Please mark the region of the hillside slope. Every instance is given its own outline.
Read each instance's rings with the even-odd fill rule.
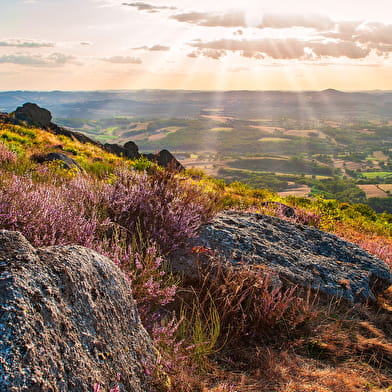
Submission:
[[[232,255],[215,253],[212,243],[221,241],[221,250],[227,251],[230,244],[226,241],[229,227],[240,237],[233,250],[241,250],[238,244],[254,243],[255,228],[245,235],[246,217],[260,217],[261,222],[276,222],[276,227],[260,229],[260,240],[267,240],[290,259],[296,252],[309,253],[306,233],[318,233],[323,238],[332,238],[319,230],[335,233],[362,246],[391,266],[392,262],[392,215],[378,214],[363,204],[352,205],[331,200],[288,197],[283,199],[269,190],[252,189],[240,183],[226,184],[194,170],[183,173],[163,169],[147,160],[131,160],[108,152],[96,143],[84,143],[71,135],[58,134],[30,124],[14,123],[12,116],[2,115],[0,121],[0,228],[21,232],[34,247],[83,245],[111,258],[131,283],[141,320],[151,337],[158,354],[154,366],[148,369],[158,391],[306,391],[323,392],[386,391],[392,384],[392,292],[387,287],[390,277],[387,267],[382,267],[385,278],[372,297],[373,303],[353,306],[340,298],[333,298],[313,290],[300,289],[287,279],[277,280],[269,268],[248,266],[253,253],[242,252],[234,265],[227,263]],[[196,268],[190,280],[171,272],[169,266],[170,255],[180,250]],[[221,218],[214,219],[221,210],[236,210],[225,213],[228,226],[209,232],[208,241],[189,246],[189,239],[197,237],[201,226],[213,228]],[[83,169],[67,168],[59,161],[46,162],[36,159],[50,152],[65,153]],[[336,263],[347,273],[339,284],[347,292],[356,287],[356,271],[348,272],[339,248]],[[336,238],[337,247],[350,248],[352,258],[366,253]],[[370,269],[380,262],[366,254]],[[270,260],[278,258],[278,253],[271,251]],[[260,257],[265,255],[265,249],[257,251]],[[298,240],[292,237],[298,229]],[[309,272],[317,275],[317,269]],[[374,283],[370,275],[370,287]]]

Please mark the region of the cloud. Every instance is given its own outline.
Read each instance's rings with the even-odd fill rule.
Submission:
[[[54,47],[55,45],[54,43],[31,40],[11,39],[7,40],[0,41],[0,47],[14,47],[33,48]]]
[[[174,15],[170,17],[180,22],[184,22],[201,26],[216,27],[245,27],[246,25],[245,17],[244,13],[234,12],[230,12],[222,14],[218,14],[203,12],[188,12]]]
[[[138,10],[141,11],[146,11],[152,13],[154,13],[163,10],[176,10],[177,8],[178,7],[168,6],[157,6],[142,2],[134,2],[132,3],[122,3],[123,6],[127,6],[134,7]]]
[[[112,63],[119,64],[142,64],[142,60],[139,58],[127,56],[112,56],[114,57],[106,58],[102,58],[101,60]]]
[[[202,54],[206,57],[208,57],[214,59],[218,59],[226,55],[226,51],[222,50],[214,49],[206,49],[202,51]]]
[[[331,19],[325,16],[312,14],[303,15],[295,14],[268,13],[260,16],[262,22],[257,27],[261,29],[268,28],[280,29],[284,28],[299,27],[310,28],[322,31],[333,28],[336,24]],[[248,27],[247,19],[245,13],[232,11],[232,12],[223,13],[191,12],[177,14],[170,17],[180,22],[182,22],[201,26],[214,27]]]
[[[194,58],[196,58],[200,56],[201,54],[201,53],[197,51],[193,51],[193,52],[187,54],[187,57]]]
[[[359,42],[365,43],[380,44],[384,44],[388,45],[392,44],[392,25],[387,25],[380,23],[367,23],[359,26],[355,33],[357,35],[356,38]]]
[[[84,41],[80,42],[80,45],[85,46],[91,46],[92,44],[92,42],[88,41]]]
[[[200,42],[200,41],[189,43],[190,47],[191,46],[197,49],[188,55],[188,57],[197,57],[201,55],[216,59],[226,55],[228,51],[235,52],[239,52],[241,56],[248,58],[261,59],[267,57],[278,60],[283,60],[298,59],[303,60],[318,59],[324,57],[335,57],[333,58],[346,57],[352,59],[358,59],[367,57],[372,49],[368,46],[349,41],[320,41],[302,40],[293,38],[279,39],[262,38],[262,39],[239,40],[233,39],[225,39],[207,42]]]
[[[147,47],[149,46],[145,46],[134,48],[132,49],[134,50],[139,50],[156,51],[169,51],[170,49],[170,47],[169,46],[159,45],[153,45],[155,46]]]
[[[41,56],[43,55],[30,55],[22,54],[8,55],[4,55],[0,56],[0,63],[6,63],[22,65],[36,67],[60,67],[75,60],[75,57],[59,53],[54,53],[46,57]]]
[[[323,57],[345,57],[353,59],[359,59],[367,57],[370,53],[371,49],[367,47],[362,47],[354,42],[346,41],[340,41],[336,42],[312,42],[307,45],[307,47],[311,48],[313,52],[316,56]]]
[[[322,31],[332,29],[336,24],[329,18],[325,16],[313,14],[307,14],[303,15],[297,14],[268,13],[263,16],[262,23],[257,27],[262,28],[271,28],[278,29],[295,27],[299,27],[310,28]]]
[[[239,51],[243,56],[248,57],[259,58],[264,55],[276,59],[289,59],[302,58],[305,54],[303,42],[297,39],[273,39],[264,38],[260,39],[244,40],[225,39],[207,42],[196,42],[190,43],[190,46],[199,49],[201,54],[206,55],[206,51],[211,49],[221,51],[221,55],[224,55],[225,51]]]

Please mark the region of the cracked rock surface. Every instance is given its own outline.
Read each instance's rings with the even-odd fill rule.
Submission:
[[[247,213],[231,211],[227,211],[220,214],[209,224],[202,227],[198,237],[191,242],[187,250],[181,250],[171,256],[171,262],[175,271],[179,271],[191,277],[195,268],[195,256],[188,250],[194,246],[202,246],[212,250],[233,264],[245,263],[264,266],[277,273],[279,277],[304,287],[310,287],[331,296],[340,297],[353,303],[357,302],[374,301],[376,295],[392,285],[392,275],[387,265],[380,259],[371,255],[361,248],[334,235],[326,233],[312,227],[292,223],[273,217],[255,213]]]
[[[100,381],[103,390],[108,391],[116,380],[116,374],[121,373],[120,387],[122,391],[140,392],[149,390],[145,367],[153,358],[152,342],[140,322],[129,282],[115,264],[107,258],[89,249],[79,246],[56,246],[34,249],[21,233],[0,230],[0,392],[23,391],[73,391],[92,391],[95,382]]]

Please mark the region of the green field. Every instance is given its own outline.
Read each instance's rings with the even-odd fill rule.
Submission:
[[[392,172],[361,172],[362,176],[368,179],[382,178],[383,179],[391,179],[392,181]]]

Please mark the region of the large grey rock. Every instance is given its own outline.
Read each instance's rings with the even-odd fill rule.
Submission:
[[[156,154],[143,154],[145,158],[146,158],[151,161],[156,163],[162,167],[168,168],[170,167],[178,171],[184,171],[185,169],[182,165],[169,151],[164,149],[165,150],[162,150]]]
[[[126,149],[127,154],[126,156],[130,159],[136,159],[140,158],[140,155],[138,146],[133,141],[129,141],[124,144],[125,151]]]
[[[273,271],[277,272],[281,279],[290,281],[304,287],[310,287],[332,296],[341,297],[351,302],[357,302],[374,301],[377,294],[389,287],[392,283],[392,276],[388,267],[378,258],[369,254],[364,250],[331,234],[320,231],[312,227],[295,224],[273,217],[254,213],[223,212],[214,221],[202,228],[199,235],[189,246],[201,246],[211,249],[232,263],[239,265],[243,262],[255,265],[262,265]],[[191,279],[195,276],[195,258],[190,251],[183,250],[175,252],[171,257],[171,262],[175,271],[181,272]]]
[[[158,164],[159,165],[163,167],[168,167],[172,166],[175,170],[181,171],[185,170],[183,166],[181,164],[168,150],[164,149],[165,150],[161,150],[157,155],[156,153],[156,160]]]
[[[60,161],[65,169],[69,169],[76,168],[80,171],[83,171],[82,167],[74,160],[67,155],[63,153],[56,152],[52,152],[50,153],[42,155],[34,156],[33,155],[32,159],[39,163],[49,162],[56,161]]]
[[[47,109],[41,108],[35,103],[25,103],[22,107],[18,107],[14,113],[15,120],[26,122],[30,125],[33,125],[38,127],[47,128],[51,126],[52,115]]]
[[[115,154],[115,155],[124,157],[128,158],[132,160],[137,159],[140,157],[140,153],[138,151],[138,147],[134,142],[130,141],[129,141],[123,145],[125,146],[118,145],[120,144],[115,144],[105,143],[103,147],[106,151]]]
[[[149,391],[144,363],[149,363],[153,357],[152,343],[140,322],[132,295],[130,284],[113,262],[92,250],[79,246],[58,246],[36,249],[19,233],[1,230],[0,238],[0,391],[73,391],[92,391],[95,382],[100,381],[104,390],[108,391],[111,382],[116,380],[116,372],[121,374],[121,391]]]

